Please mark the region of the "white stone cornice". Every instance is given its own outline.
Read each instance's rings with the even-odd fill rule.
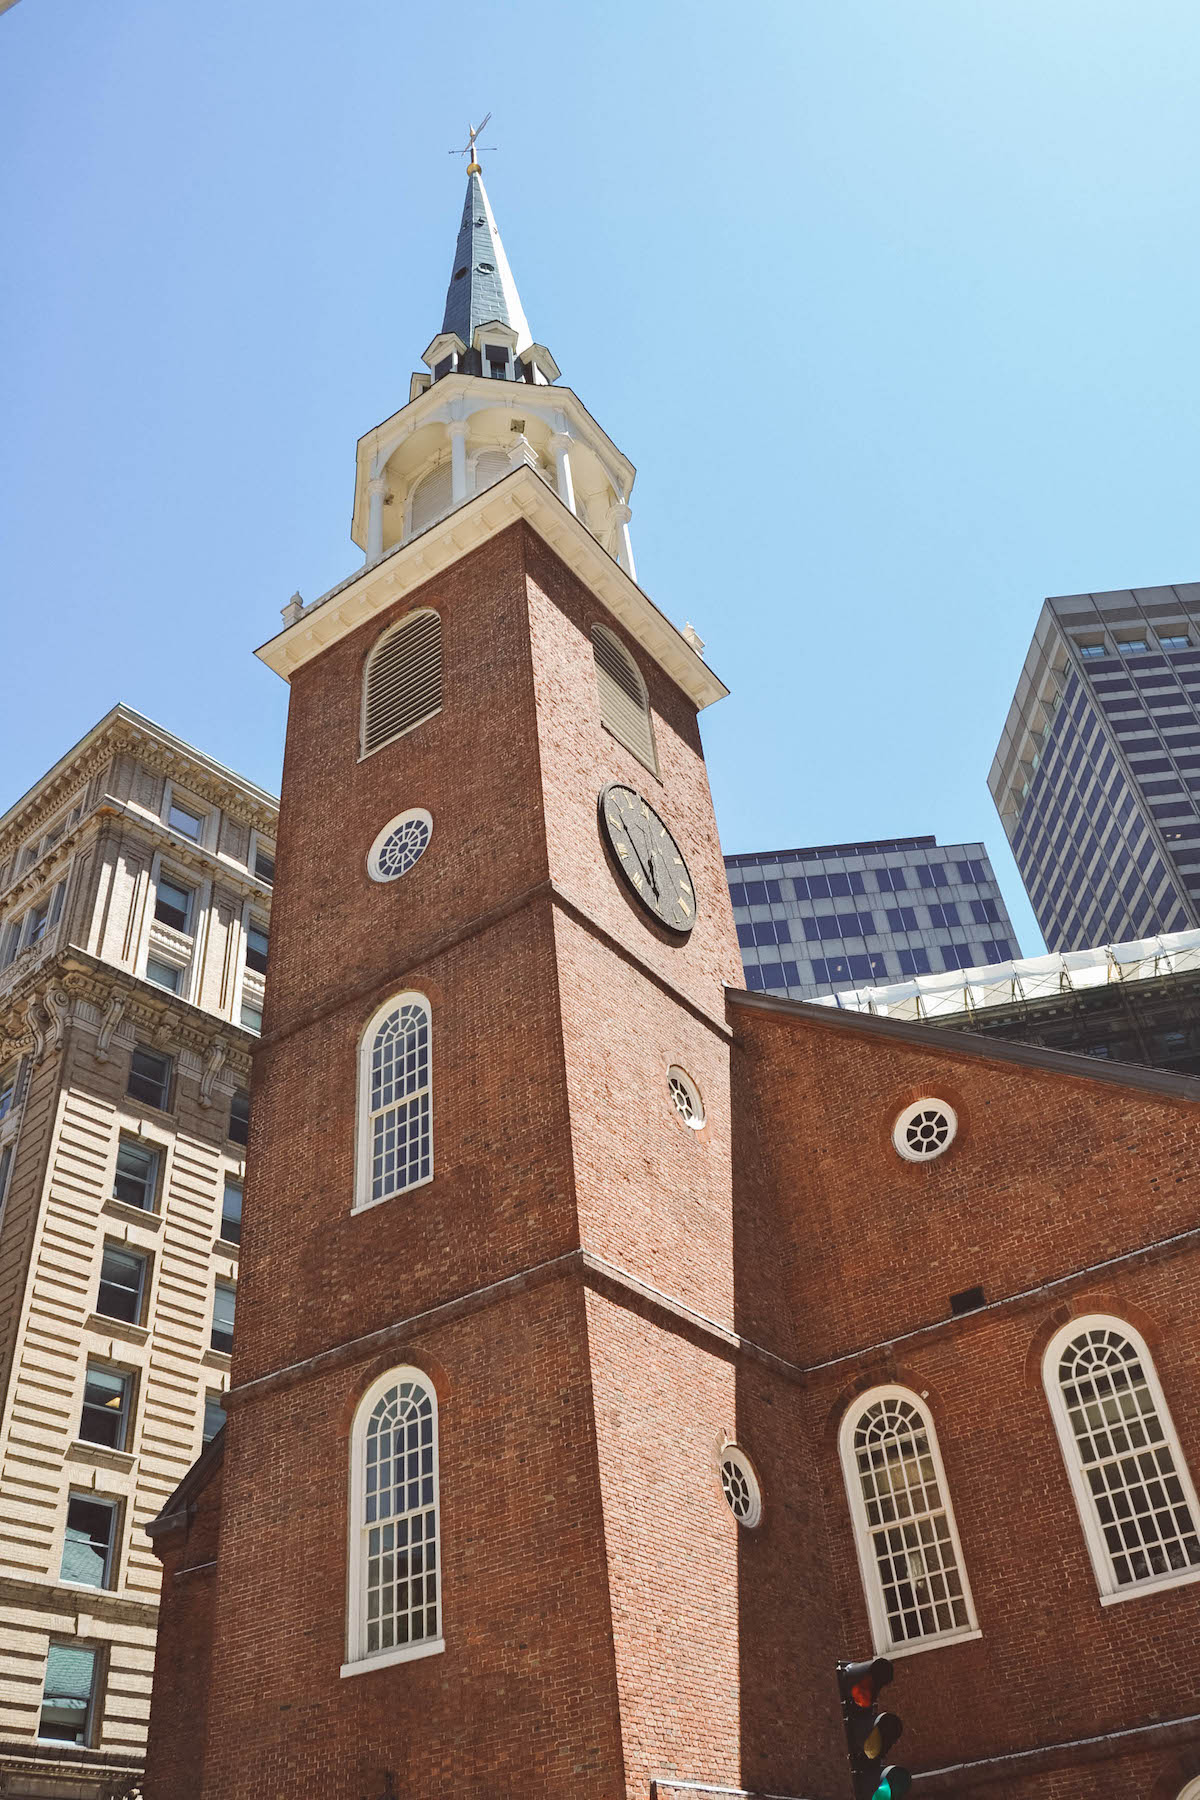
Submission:
[[[521,466],[414,539],[387,551],[379,562],[353,575],[308,608],[300,619],[258,649],[256,655],[285,680],[325,648],[520,520],[525,520],[701,710],[729,692],[682,635],[532,469]]]
[[[257,1036],[237,1024],[206,1011],[94,957],[72,945],[46,961],[0,1005],[0,1045],[5,1055],[32,1050],[35,1060],[60,1043],[68,1023],[74,1020],[96,1036],[96,1060],[107,1060],[114,1033],[132,1024],[142,1036],[172,1051],[191,1051],[202,1061],[209,1103],[218,1074],[227,1070],[236,1083],[245,1084]]]

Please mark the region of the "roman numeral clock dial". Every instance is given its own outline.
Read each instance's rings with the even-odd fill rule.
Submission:
[[[696,899],[690,872],[675,839],[656,811],[634,789],[612,782],[602,789],[598,803],[600,830],[618,873],[641,904],[661,925],[682,936],[690,932],[695,919]]]

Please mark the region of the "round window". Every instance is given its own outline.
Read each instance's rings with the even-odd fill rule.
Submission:
[[[377,882],[392,881],[407,873],[415,864],[429,844],[432,831],[432,816],[427,810],[415,808],[398,815],[381,831],[372,845],[367,859],[368,873]]]
[[[757,1527],[762,1515],[761,1491],[753,1468],[748,1458],[736,1445],[727,1445],[721,1453],[720,1474],[722,1488],[730,1508],[739,1525],[749,1528]]]
[[[954,1109],[941,1099],[926,1097],[907,1107],[897,1118],[893,1131],[893,1144],[902,1158],[916,1162],[926,1162],[942,1154],[954,1140],[957,1128],[957,1119]]]
[[[692,1129],[700,1129],[705,1122],[705,1110],[698,1088],[684,1070],[677,1066],[671,1066],[668,1071],[668,1090],[672,1104],[683,1121]]]

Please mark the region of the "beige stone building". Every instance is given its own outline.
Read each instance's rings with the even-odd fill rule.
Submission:
[[[250,1054],[261,1017],[277,813],[273,797],[119,705],[0,819],[0,1796],[100,1799],[123,1792],[142,1764],[157,1616],[158,1566],[142,1531],[221,1423],[235,1301]]]

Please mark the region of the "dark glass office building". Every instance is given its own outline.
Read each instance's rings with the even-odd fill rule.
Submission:
[[[1073,950],[1198,927],[1200,914],[1200,584],[1049,598],[1045,601],[989,777],[989,785],[1049,950]]]
[[[941,846],[930,836],[751,853],[725,857],[747,987],[801,1000],[917,975],[1005,962],[1021,953],[983,843]]]

